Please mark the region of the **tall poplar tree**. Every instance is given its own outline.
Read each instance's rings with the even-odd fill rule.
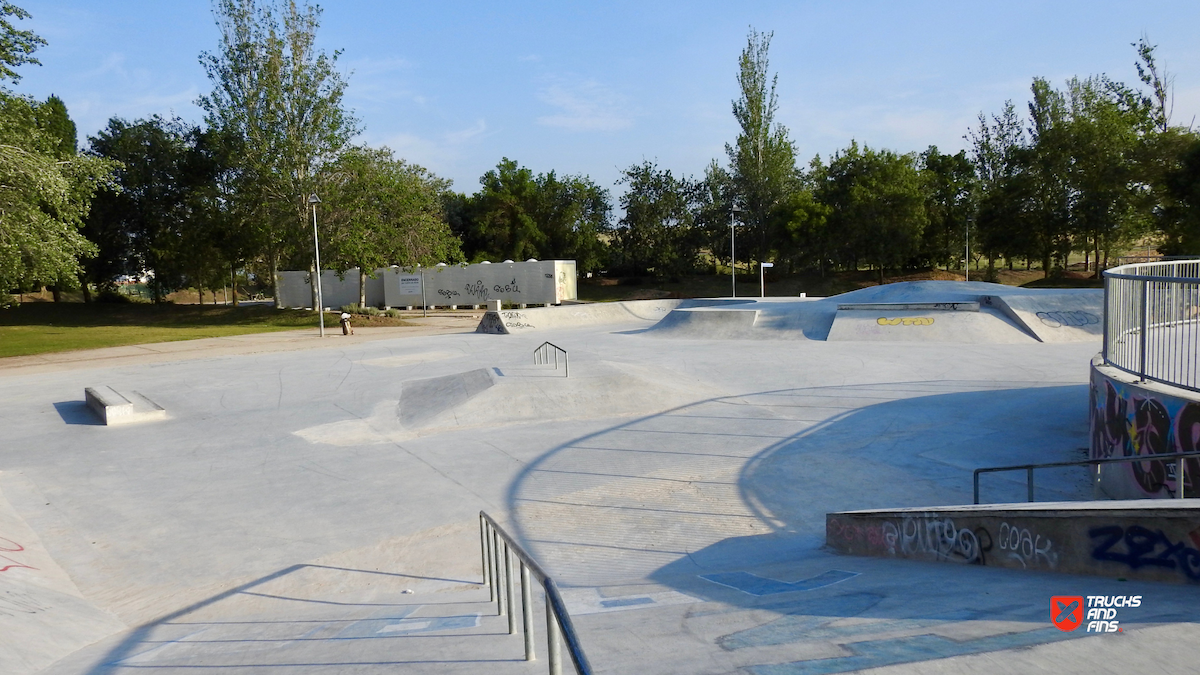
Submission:
[[[740,98],[732,102],[733,113],[742,130],[734,145],[726,144],[726,152],[729,158],[735,191],[743,209],[742,220],[752,232],[752,246],[758,259],[762,260],[769,251],[768,233],[770,217],[776,206],[783,202],[796,183],[795,150],[785,126],[774,121],[778,106],[776,91],[777,77],[769,74],[769,48],[773,33],[760,33],[752,28],[748,36],[747,45],[739,59],[738,83],[741,91]]]
[[[221,38],[219,51],[200,55],[214,89],[199,99],[209,125],[240,139],[238,199],[244,203],[232,211],[240,216],[242,227],[261,228],[272,285],[282,258],[307,259],[312,249],[305,235],[309,220],[308,196],[317,190],[321,167],[334,160],[359,131],[358,121],[342,104],[347,82],[335,67],[341,51],[328,54],[315,47],[321,8],[293,2],[278,3],[274,0],[215,0],[214,11]]]

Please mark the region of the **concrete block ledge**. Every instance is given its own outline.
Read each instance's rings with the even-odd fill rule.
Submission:
[[[107,386],[85,388],[85,404],[107,425],[114,425],[149,421],[166,418],[166,411],[148,398],[137,392],[132,392],[128,397]]]
[[[1092,575],[1113,578],[1200,584],[1200,498],[1169,501],[1141,500],[1072,503],[993,504],[829,513],[826,517],[826,544],[841,554],[899,558]]]

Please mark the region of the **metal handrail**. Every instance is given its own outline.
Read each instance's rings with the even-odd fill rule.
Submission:
[[[1097,472],[1100,464],[1155,461],[1164,462],[1177,461],[1176,479],[1177,483],[1176,497],[1183,499],[1184,459],[1190,457],[1200,457],[1200,450],[1182,453],[1165,453],[1149,456],[1145,455],[1073,461],[982,468],[974,470],[973,477],[974,504],[979,504],[980,495],[979,478],[980,474],[993,472],[1027,470],[1027,502],[1035,502],[1034,495],[1033,469],[1044,468],[1097,465]]]
[[[523,628],[526,661],[535,661],[532,594],[530,580],[531,573],[542,585],[545,593],[549,671],[550,675],[561,675],[560,636],[579,675],[592,675],[593,671],[587,659],[562,597],[555,582],[543,568],[486,512],[480,510],[481,561],[485,582],[489,587],[489,601],[497,602],[498,616],[508,615],[509,634],[516,634],[516,623],[512,567],[512,555],[517,557],[520,569]]]
[[[569,360],[567,350],[547,341],[535,349],[533,353],[535,365],[549,364],[549,352],[553,349],[555,370],[558,370],[558,355],[561,351],[563,357],[565,377],[569,377]]]
[[[1106,365],[1138,377],[1140,382],[1154,381],[1195,391],[1200,391],[1200,278],[1200,259],[1190,258],[1124,265],[1104,271],[1104,334],[1102,357]]]

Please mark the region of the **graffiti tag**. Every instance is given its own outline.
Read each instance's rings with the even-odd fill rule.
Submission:
[[[1057,566],[1058,554],[1052,551],[1053,546],[1050,539],[1039,534],[1032,533],[1029,529],[1012,526],[1005,522],[1001,525],[996,543],[1001,551],[1006,552],[1007,557],[1021,563],[1022,567],[1026,567],[1031,564],[1038,564],[1043,561],[1046,566],[1053,569]]]
[[[1093,540],[1100,539],[1093,549],[1092,555],[1095,560],[1123,563],[1136,570],[1142,567],[1158,567],[1166,569],[1180,569],[1190,580],[1200,580],[1200,551],[1181,542],[1172,542],[1162,530],[1154,531],[1136,524],[1125,529],[1117,524],[1089,529],[1089,535]],[[1122,542],[1124,551],[1113,549]]]
[[[901,552],[906,555],[919,555],[933,558],[940,561],[956,561],[970,563],[982,563],[978,537],[967,528],[958,529],[951,518],[925,517],[917,518],[907,517],[902,520],[900,531]]]
[[[20,568],[36,570],[37,568],[16,561],[4,554],[11,553],[19,553],[25,551],[24,547],[20,544],[14,541],[0,537],[0,573],[6,572],[10,570]]]
[[[508,284],[496,284],[493,288],[496,293],[505,293],[520,294],[520,289],[514,277]]]
[[[935,321],[932,317],[917,317],[891,318],[881,317],[877,319],[877,324],[883,326],[894,326],[898,325],[909,326],[922,326],[933,325]]]
[[[437,293],[444,298],[448,299],[452,297],[460,297],[458,291],[450,289],[438,289]]]
[[[1044,312],[1036,312],[1037,318],[1048,327],[1057,328],[1066,326],[1075,327],[1098,324],[1100,320],[1098,316],[1089,312],[1079,311],[1060,311]]]
[[[469,295],[483,300],[487,300],[489,296],[489,290],[482,280],[478,280],[472,284],[465,284],[465,292]]]

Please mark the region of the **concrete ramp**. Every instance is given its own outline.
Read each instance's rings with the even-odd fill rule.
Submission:
[[[614,324],[632,324],[659,321],[684,301],[676,299],[600,303],[576,304],[551,307],[513,310],[487,311],[475,332],[495,334],[512,334],[543,330]]]
[[[493,386],[491,370],[481,368],[461,373],[427,379],[404,382],[396,413],[403,425],[410,427],[418,426],[443,412],[460,406],[480,393]]]
[[[1057,502],[948,506],[910,509],[856,511],[826,514],[826,544],[837,552],[850,555],[899,558],[1092,575],[1113,578],[1200,584],[1200,499],[1072,502]]]
[[[1039,340],[1049,343],[1087,341],[1100,339],[1103,335],[1103,292],[1098,290],[1073,291],[1014,294],[1005,293],[981,297],[982,302],[999,310]]]
[[[833,341],[953,342],[962,343],[1024,343],[1035,339],[1005,314],[995,309],[984,307],[975,302],[948,302],[944,303],[848,303],[839,306],[827,339]]]
[[[672,311],[653,327],[655,334],[678,338],[727,339],[738,339],[751,337],[759,315],[757,309],[732,309],[716,307],[700,307],[696,308],[679,308]]]
[[[78,649],[125,629],[123,622],[86,600],[71,579],[47,552],[40,539],[0,493],[0,672],[11,675],[37,672]]]

